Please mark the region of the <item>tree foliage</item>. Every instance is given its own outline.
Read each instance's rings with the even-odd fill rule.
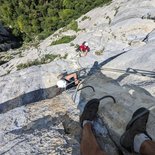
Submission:
[[[0,0],[0,21],[4,23],[3,24],[11,29],[13,34],[17,36],[21,36],[22,37],[24,41],[29,41],[33,40],[37,36],[41,39],[42,39],[53,33],[55,31],[61,27],[68,25],[72,20],[77,18],[84,13],[88,12],[90,10],[95,7],[108,2],[112,0],[30,0]]]

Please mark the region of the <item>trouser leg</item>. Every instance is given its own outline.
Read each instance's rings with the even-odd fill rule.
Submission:
[[[82,135],[81,145],[80,147],[82,155],[105,155],[107,154],[103,151],[101,149],[98,144],[94,135],[92,131],[91,124],[87,123],[88,124],[85,124],[83,128]]]

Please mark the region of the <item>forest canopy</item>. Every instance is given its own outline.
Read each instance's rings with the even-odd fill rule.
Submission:
[[[12,31],[13,35],[20,37],[25,41],[28,42],[35,39],[37,36],[39,40],[40,39],[44,39],[45,38],[60,28],[67,25],[68,24],[74,19],[76,19],[85,13],[96,7],[111,1],[112,0],[0,0],[0,21]]]

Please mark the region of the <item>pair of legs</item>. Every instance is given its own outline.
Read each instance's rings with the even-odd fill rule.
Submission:
[[[122,146],[130,152],[136,152],[138,151],[142,155],[155,155],[155,142],[154,142],[147,136],[146,129],[146,125],[149,113],[147,110],[145,114],[140,117],[138,117],[137,116],[143,112],[147,109],[141,108],[134,113],[132,118],[130,122],[128,123],[127,128],[125,132],[122,136],[121,139]],[[89,101],[85,107],[83,112],[80,118],[81,125],[83,129],[82,132],[82,138],[80,147],[81,153],[83,155],[107,155],[107,153],[101,149],[97,142],[92,130],[92,122],[96,117],[98,109],[99,101],[96,99],[92,99],[94,100]]]
[[[80,57],[84,57],[87,56],[88,52],[89,51],[80,51]]]
[[[94,135],[92,131],[92,125],[89,123],[88,123],[84,125],[82,133],[82,139],[80,148],[81,150],[82,155],[107,155],[105,151],[101,150],[100,146],[98,144]],[[150,140],[147,140],[143,142],[140,148],[140,154],[143,155],[155,155],[155,142],[154,142]]]
[[[90,123],[86,123],[88,124],[85,124],[83,128],[82,134],[81,149],[80,147],[82,155],[108,155],[103,151],[101,150],[92,131],[92,127]]]
[[[71,73],[73,74],[66,75],[65,78],[68,82],[69,81],[73,78],[76,85],[80,84],[79,83],[78,77],[76,73]]]

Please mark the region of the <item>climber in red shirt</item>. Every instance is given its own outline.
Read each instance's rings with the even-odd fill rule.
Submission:
[[[83,42],[82,45],[79,46],[79,51],[81,52],[80,55],[81,56],[86,56],[87,54],[90,50],[90,49],[87,42]]]

